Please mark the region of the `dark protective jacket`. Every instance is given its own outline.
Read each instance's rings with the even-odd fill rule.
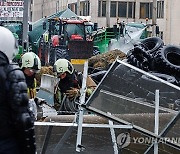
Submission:
[[[54,107],[61,112],[58,114],[71,114],[75,112],[76,112],[78,106],[77,105],[74,101],[75,100],[71,101],[66,97],[65,93],[72,88],[75,88],[80,89],[80,88],[82,85],[82,74],[78,74],[77,70],[72,73],[74,74],[69,74],[68,72],[66,78],[60,80],[55,89],[55,103]]]
[[[55,88],[55,108],[60,111],[59,112],[58,114],[73,114],[76,112],[77,112],[78,107],[79,99],[80,94],[78,95],[73,99],[72,100],[66,97],[66,92],[72,88],[76,88],[80,90],[80,89],[82,86],[82,81],[83,77],[81,73],[82,72],[77,72],[76,70],[71,74],[67,73],[67,74],[66,78],[60,80],[58,84],[58,87]],[[86,100],[90,95],[90,90],[92,94],[92,91],[95,89],[96,85],[94,81],[88,76],[87,75],[86,86],[87,90],[86,91]],[[57,92],[60,91],[60,93]]]
[[[35,73],[32,77],[31,75],[30,77],[25,74],[24,73],[26,80],[27,87],[28,89],[27,90],[29,99],[35,98],[36,96],[36,92],[37,82],[35,77]]]
[[[80,89],[82,85],[82,74],[78,74],[77,70],[76,72],[75,70],[72,75],[68,73],[67,72],[67,77],[63,79],[61,79],[58,85],[60,89],[62,94],[65,93],[66,93],[67,90],[70,90],[71,87]]]
[[[20,68],[15,65],[9,64],[8,58],[7,58],[5,54],[0,51],[0,118],[0,140],[7,139],[5,138],[13,137],[15,138],[19,146],[19,148],[22,154],[26,153],[27,154],[31,154],[35,153],[35,144],[34,123],[32,114],[29,110],[28,104],[27,87],[24,75]]]

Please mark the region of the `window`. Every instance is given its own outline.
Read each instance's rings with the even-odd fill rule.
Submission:
[[[106,15],[106,1],[99,0],[98,7],[98,17],[105,17]]]
[[[127,17],[127,2],[119,2],[118,5],[118,17]]]
[[[110,8],[110,17],[118,17],[131,18],[135,18],[135,2],[123,2],[115,1],[111,1]],[[98,2],[98,17],[105,17],[106,15],[106,1],[100,0]]]
[[[140,3],[140,18],[144,19],[147,18],[152,19],[153,5],[152,1],[151,3]],[[164,1],[162,0],[161,1],[157,1],[157,18],[164,18]]]
[[[83,1],[85,2],[80,2],[80,15],[83,16],[89,16],[89,13],[90,9],[89,11],[90,6],[89,1]],[[69,9],[77,14],[77,3],[70,3],[72,4],[68,4],[68,7]]]
[[[158,1],[157,4],[157,18],[164,18],[164,1]]]
[[[110,13],[111,18],[112,17],[116,17],[116,1],[112,1],[111,4],[110,11],[111,9]]]
[[[140,18],[144,19],[147,18],[152,19],[152,15],[153,3],[152,2],[150,3],[140,3]]]
[[[119,17],[130,18],[134,18],[135,16],[135,2],[119,2],[117,3],[118,7],[117,16]]]
[[[77,13],[77,4],[75,3],[70,3],[72,4],[68,4],[68,8],[72,11],[76,13]]]
[[[98,2],[98,17],[101,17],[102,13],[102,7],[101,3],[103,2],[99,1]]]
[[[82,2],[82,8],[83,10],[82,13],[83,11],[82,15],[85,16],[89,16],[89,13],[90,9],[89,11],[90,5],[89,1],[84,1],[86,2]]]
[[[102,4],[102,16],[105,17],[106,15],[106,1],[103,1]]]
[[[103,1],[99,1],[98,4],[98,16],[101,17],[102,17],[102,5]]]
[[[129,2],[128,5],[128,18],[135,18],[135,3],[133,2]]]

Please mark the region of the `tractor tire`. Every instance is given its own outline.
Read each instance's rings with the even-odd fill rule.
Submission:
[[[53,64],[57,61],[56,60],[64,58],[68,60],[70,60],[69,56],[66,50],[66,49],[56,47],[56,48],[51,49],[50,53],[49,54],[49,64],[51,65],[55,65]]]
[[[41,65],[44,66],[48,63],[48,52],[46,48],[45,47],[42,51],[41,49]]]
[[[157,70],[161,72],[166,74],[170,74],[177,75],[177,78],[180,73],[180,48],[176,46],[172,45],[167,45],[169,46],[164,46],[163,48],[158,51],[155,57],[155,61]]]
[[[49,53],[49,63],[52,67],[57,59],[56,55],[56,51],[55,48],[51,48],[50,52]]]
[[[142,44],[144,45],[146,50],[151,54],[155,54],[158,49],[164,45],[164,44],[163,40],[158,37],[149,37],[151,38],[147,38],[141,41]]]
[[[57,59],[62,59],[63,58],[69,60],[70,60],[67,50],[62,48],[56,48],[56,51]]]
[[[151,55],[147,52],[140,46],[135,46],[134,49],[130,50],[130,51],[127,55],[127,59],[128,63],[129,63],[134,66],[135,66],[145,71],[147,71],[151,70],[152,66],[151,68],[152,59],[153,59]]]

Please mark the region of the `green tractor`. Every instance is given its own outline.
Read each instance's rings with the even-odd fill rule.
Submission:
[[[110,40],[108,46],[108,50],[113,50],[117,49],[122,51],[122,52],[126,53],[134,47],[134,43],[135,44],[139,42],[143,39],[147,38],[148,36],[147,27],[150,26],[142,23],[137,23],[133,22],[127,23],[121,22],[116,25],[114,25],[113,30],[115,34],[115,37]]]
[[[23,25],[22,21],[0,21],[0,26],[2,26],[8,28],[13,34],[17,40],[19,45],[19,51],[17,55],[15,57],[13,61],[16,62],[18,62],[20,60],[22,53],[23,55],[22,44],[22,39]]]

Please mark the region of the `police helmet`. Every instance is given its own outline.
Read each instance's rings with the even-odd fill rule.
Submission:
[[[0,51],[4,53],[9,59],[10,61],[15,57],[18,52],[18,43],[13,34],[10,30],[4,27],[0,26]]]

